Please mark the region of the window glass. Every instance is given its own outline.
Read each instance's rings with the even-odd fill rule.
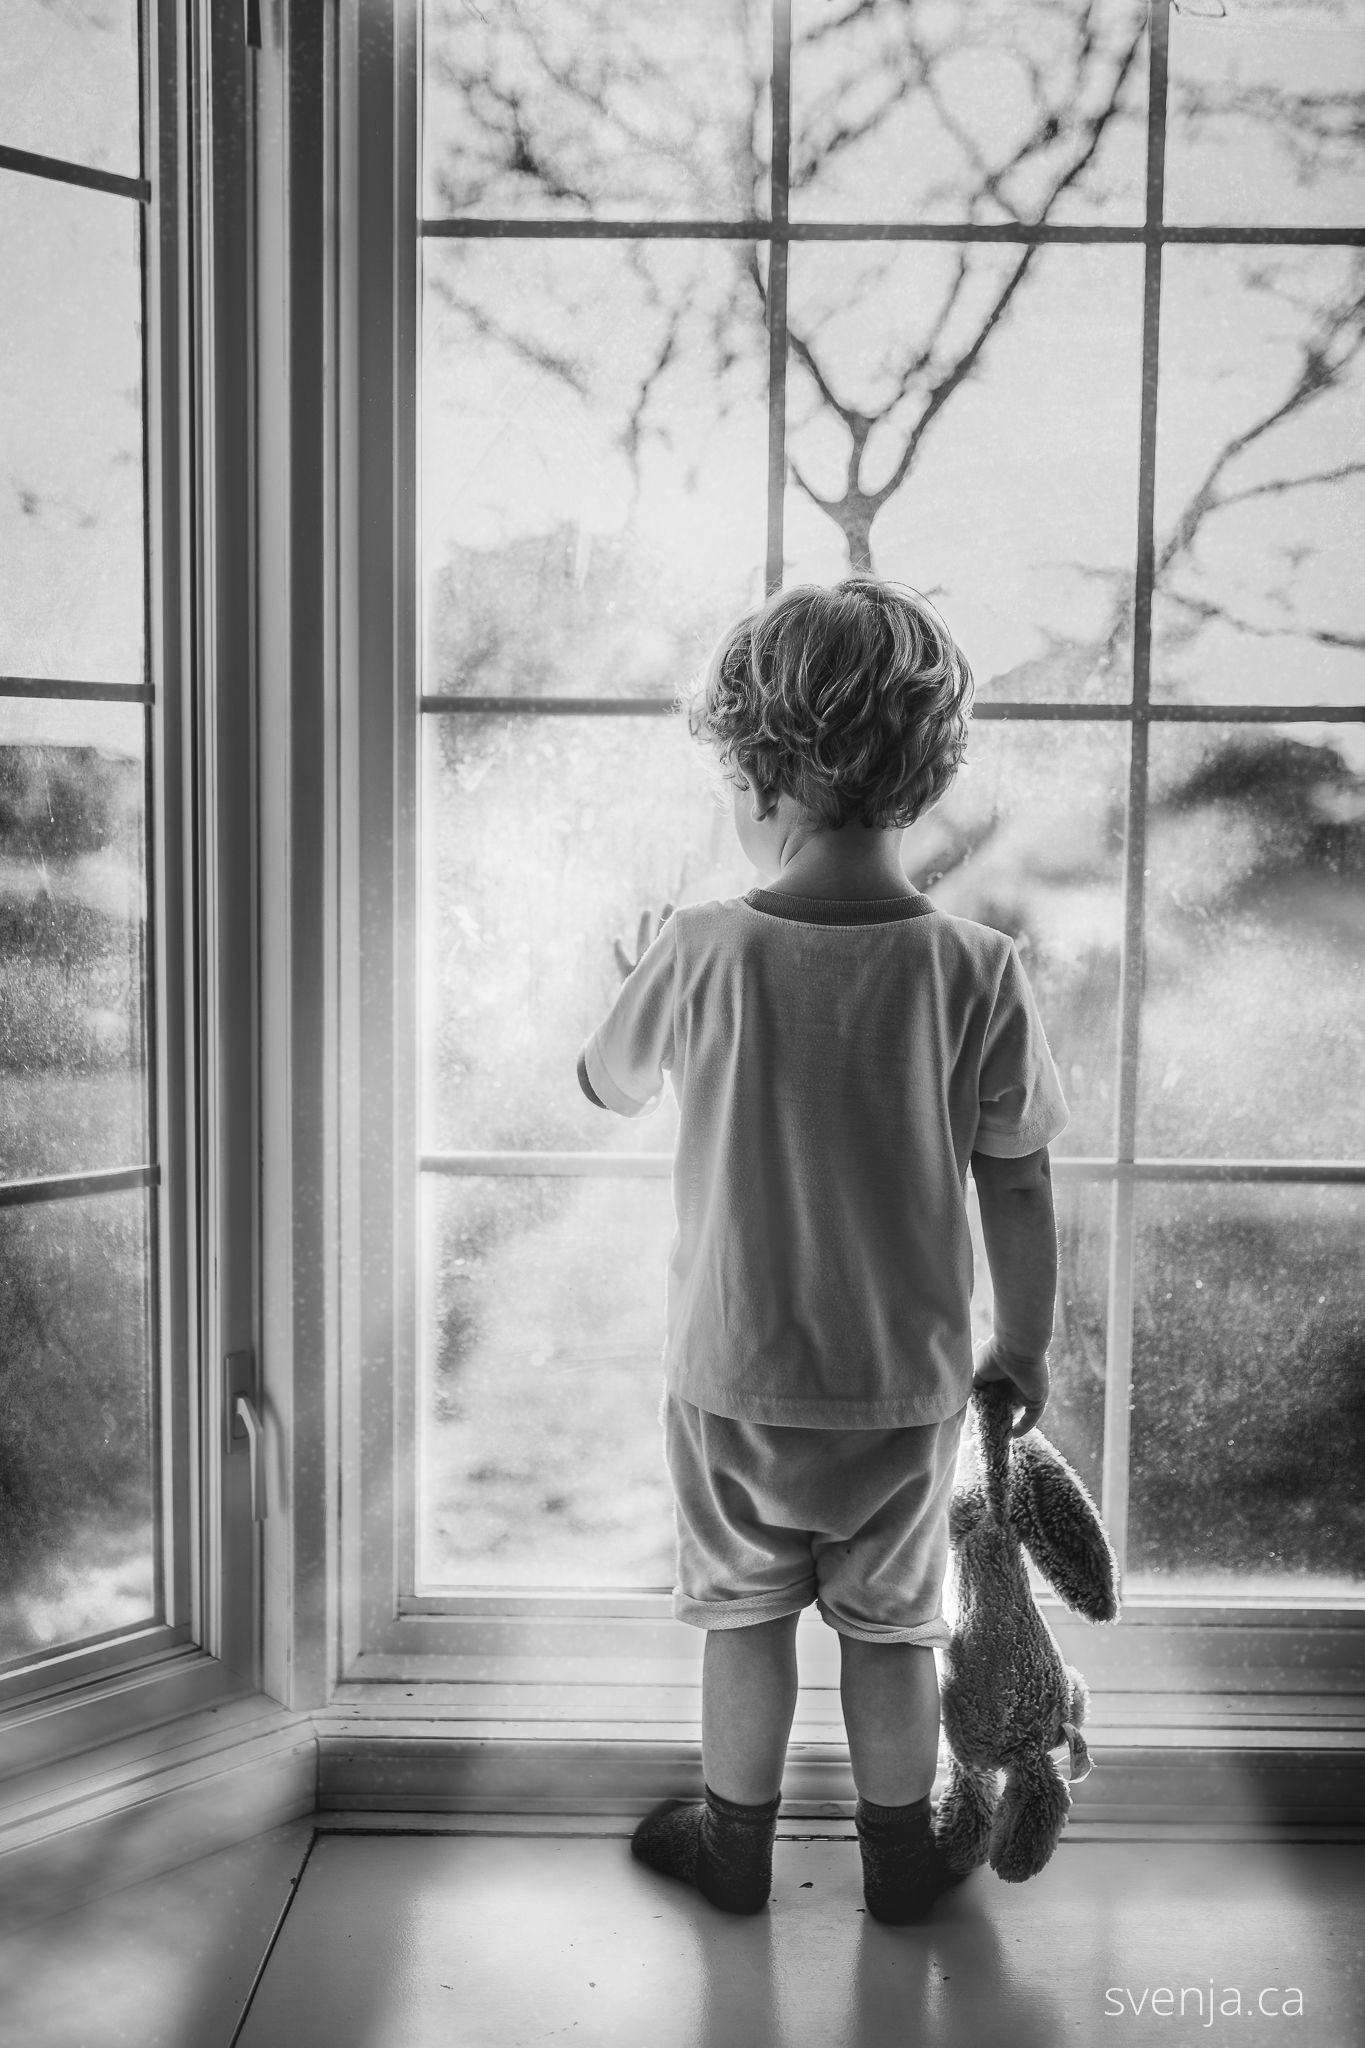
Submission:
[[[796,247],[791,259],[787,524],[788,580],[829,580],[855,566],[902,578],[934,597],[971,659],[983,698],[1110,699],[1129,696],[1141,337],[1141,256],[1133,249],[855,243]]]
[[[424,10],[424,204],[429,215],[564,219],[621,217],[746,219],[766,210],[769,139],[770,9],[764,0],[603,0],[504,0],[494,9],[474,7],[465,0],[429,0]]]
[[[1164,255],[1158,429],[1156,583],[1153,613],[1153,697],[1158,701],[1348,704],[1365,689],[1365,598],[1359,566],[1365,544],[1365,258],[1358,249],[1212,248],[1175,246]]]
[[[797,0],[793,11],[791,216],[800,221],[1141,221],[1144,211],[1146,63],[1145,7],[1132,0],[1100,0],[1096,5],[1057,5],[1054,0],[933,0]]]
[[[1216,7],[1171,10],[1169,56],[1170,75],[1165,172],[1165,218],[1180,223],[1303,226],[1358,225],[1365,151],[1358,109],[1365,86],[1365,7],[1360,0],[1221,0]]]
[[[144,545],[140,213],[127,199],[0,170],[0,245],[5,251],[5,288],[0,294],[0,445],[4,450],[4,488],[0,490],[0,675],[141,683],[144,663]]]
[[[0,1589],[0,1661],[26,1655],[158,1618],[157,1499],[153,1438],[151,1263],[147,1193],[134,1191],[0,1208],[0,1520],[0,1551],[6,1565]]]
[[[1362,1370],[1365,1366],[1365,1290],[1359,1253],[1365,1219],[1358,1187],[1153,1185],[1138,1188],[1138,1271],[1132,1412],[1132,1500],[1129,1591],[1179,1582],[1295,1594],[1312,1574],[1311,1590],[1358,1590],[1365,1577],[1365,1531],[1360,1514],[1359,1475],[1365,1456]]]
[[[617,717],[452,714],[424,719],[426,1145],[431,1149],[669,1150],[673,1135],[673,1110],[629,1121],[597,1110],[581,1093],[574,1069],[580,1045],[605,1014],[622,979],[613,948],[620,940],[633,961],[641,910],[742,893],[753,881],[728,815],[681,720],[670,715]]]
[[[1058,1275],[1054,1337],[1049,1353],[1051,1392],[1040,1430],[1072,1464],[1098,1505],[1101,1498],[1106,1360],[1106,1333],[1111,1191],[1107,1184],[1082,1182],[1068,1176],[1053,1181],[1058,1247]],[[972,1307],[974,1342],[985,1342],[993,1331],[993,1294],[974,1188],[969,1180],[969,1217],[972,1225],[975,1277]]]
[[[672,1517],[657,1420],[661,1395],[665,1268],[673,1230],[670,1188],[665,1180],[570,1178],[429,1179],[425,1182],[425,1375],[422,1394],[419,1584],[666,1586],[672,1583]]]
[[[752,246],[740,243],[428,242],[424,266],[424,358],[421,435],[426,645],[424,688],[431,693],[675,696],[723,621],[762,594],[767,424],[761,280]]]
[[[673,1233],[671,1190],[663,1178],[431,1178],[424,1183],[424,1286],[418,1590],[477,1585],[668,1588],[674,1579],[672,1512],[660,1430],[665,1269]],[[1053,1356],[1054,1392],[1045,1427],[1097,1495],[1103,1428],[1104,1310],[1107,1257],[1107,1191],[1061,1182],[1057,1190],[1060,1247],[1059,1338]],[[981,1336],[989,1333],[989,1278],[980,1255],[974,1321]]]
[[[146,1044],[143,710],[135,706],[27,701],[0,697],[0,1181],[135,1164],[149,1156]]]
[[[912,827],[905,840],[905,866],[941,909],[1006,931],[1015,938],[1042,1014],[1073,1120],[1055,1149],[1070,1156],[1108,1153],[1113,1143],[1118,974],[1122,918],[1121,846],[1128,749],[1127,730],[1106,724],[982,721],[972,727],[966,767],[939,806]]]
[[[133,177],[140,171],[140,129],[137,0],[6,0],[4,36],[0,38],[0,144]]]
[[[1147,930],[1138,1149],[1158,1157],[1365,1158],[1365,957],[1360,946],[1361,876],[1365,869],[1365,751],[1359,726],[1209,726],[1157,725],[1151,732],[1152,801],[1149,826]]]

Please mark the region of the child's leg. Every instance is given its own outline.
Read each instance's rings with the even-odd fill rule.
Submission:
[[[703,1669],[703,1751],[706,1792],[704,1802],[666,1801],[645,1818],[632,1837],[632,1853],[652,1868],[696,1885],[709,1900],[731,1912],[750,1913],[762,1909],[771,1889],[772,1854],[783,1764],[797,1691],[795,1644],[796,1614],[769,1622],[708,1632]]]
[[[705,1784],[724,1799],[745,1805],[767,1804],[780,1792],[787,1743],[797,1697],[796,1613],[767,1622],[708,1631],[704,1654],[702,1723]]]
[[[859,1794],[857,1826],[863,1862],[865,1899],[872,1916],[895,1925],[918,1921],[950,1881],[933,1845],[929,1796],[935,1772],[939,1725],[939,1694],[932,1650],[904,1643],[872,1643],[841,1635],[842,1670],[841,1691],[854,1780]]]
[[[885,1807],[901,1806],[927,1797],[933,1782],[937,1760],[940,1714],[937,1676],[932,1649],[904,1643],[873,1643],[841,1635],[841,1696],[855,1787],[863,1799]]]

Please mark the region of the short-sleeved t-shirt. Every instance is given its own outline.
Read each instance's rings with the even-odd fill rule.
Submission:
[[[631,1117],[657,1104],[667,1074],[680,1107],[673,1185],[677,1227],[667,1274],[666,1381],[677,1395],[701,1409],[751,1422],[837,1428],[917,1426],[956,1414],[970,1394],[972,1255],[964,1190],[971,1152],[1018,1158],[1046,1146],[1068,1122],[1062,1092],[1014,942],[992,929],[940,912],[922,895],[841,904],[758,889],[743,898],[684,908],[671,917],[625,981],[609,1014],[584,1047],[579,1069],[603,1107]]]

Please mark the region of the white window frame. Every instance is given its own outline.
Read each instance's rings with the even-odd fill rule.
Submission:
[[[475,1743],[534,1731],[543,1748],[559,1735],[568,1759],[589,1725],[603,1737],[676,1722],[673,1687],[694,1677],[698,1635],[672,1622],[669,1598],[661,1593],[469,1591],[431,1600],[412,1594],[415,1404],[418,1390],[415,1263],[417,1239],[417,712],[416,445],[419,0],[342,0],[340,61],[340,631],[341,799],[347,827],[341,883],[340,1064],[351,1085],[342,1132],[342,1601],[335,1664],[336,1745],[368,1716],[417,1715]],[[1043,1609],[1098,1696],[1108,1742],[1226,1745],[1289,1743],[1310,1724],[1349,1745],[1365,1725],[1365,1600],[1136,1594],[1116,1631],[1092,1632],[1051,1601]],[[1118,1146],[1112,1159],[1054,1161],[1056,1176],[1105,1183],[1112,1193],[1103,1510],[1121,1545],[1125,1523],[1133,1307],[1133,1203],[1136,1184],[1166,1180],[1362,1182],[1365,1163],[1145,1160],[1135,1155],[1147,741],[1152,723],[1190,718],[1190,708],[1153,705],[1148,687],[1157,344],[1162,249],[1168,241],[1247,240],[1245,235],[1161,225],[1167,0],[1153,11],[1148,223],[1118,235],[1145,248],[1141,493],[1134,701],[1126,706],[980,704],[978,718],[1103,718],[1133,726],[1125,875]],[[424,1163],[449,1173],[602,1170],[595,1161],[466,1154]],[[1340,709],[1214,705],[1194,711],[1216,722],[1342,718]],[[774,291],[779,293],[786,226],[781,169],[788,142],[775,131]],[[616,1158],[609,1170],[663,1172],[666,1162]],[[572,1761],[544,1782],[571,1789]],[[1321,241],[1323,233],[1267,235],[1266,239]],[[629,1694],[602,1692],[626,1677]],[[769,543],[780,566],[780,526]]]
[[[224,1356],[255,1351],[257,1258],[254,843],[255,799],[249,419],[248,134],[240,119],[244,54],[231,10],[141,0],[143,175],[124,179],[0,150],[8,168],[116,192],[143,209],[148,607],[148,681],[130,694],[147,707],[152,887],[150,930],[155,1165],[76,1177],[83,1186],[142,1185],[152,1190],[166,1621],[38,1657],[0,1677],[0,1828],[17,1775],[43,1765],[52,1798],[73,1799],[60,1760],[93,1757],[98,1746],[250,1694],[259,1680],[258,1541],[249,1515],[247,1459],[224,1457]],[[114,695],[109,689],[59,685],[50,695]]]

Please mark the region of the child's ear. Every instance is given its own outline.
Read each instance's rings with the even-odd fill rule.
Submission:
[[[750,798],[750,813],[755,822],[762,822],[776,810],[779,800],[779,791],[766,788],[755,779],[751,778],[749,786]]]

